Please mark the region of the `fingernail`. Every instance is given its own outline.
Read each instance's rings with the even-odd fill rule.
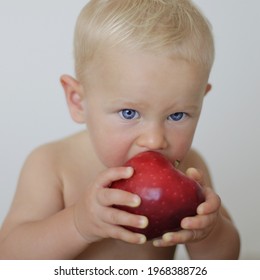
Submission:
[[[127,177],[131,177],[133,173],[133,168],[131,167],[127,167],[126,169],[126,173]]]
[[[161,243],[160,240],[154,240],[153,242],[153,246],[158,247],[159,247]]]
[[[203,205],[199,205],[197,209],[197,214],[200,215],[204,214],[204,209]]]
[[[148,217],[141,217],[139,221],[139,228],[146,228],[149,222],[147,218]]]
[[[168,242],[172,241],[173,237],[173,233],[167,233],[165,234],[164,234],[162,238],[163,238],[164,241]]]
[[[147,240],[145,236],[143,235],[139,235],[139,240],[138,244],[144,244],[146,241]]]
[[[140,205],[141,201],[140,197],[137,195],[133,195],[133,198],[129,205],[131,207],[136,207]]]

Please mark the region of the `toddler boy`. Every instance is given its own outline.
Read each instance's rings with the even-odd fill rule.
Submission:
[[[195,6],[189,0],[91,0],[83,9],[77,22],[75,33],[75,58],[76,78],[64,74],[61,79],[71,116],[75,122],[86,124],[86,130],[62,140],[42,146],[29,155],[21,172],[15,197],[9,213],[0,232],[0,258],[5,259],[172,259],[177,244],[184,243],[191,259],[236,259],[239,253],[239,238],[236,228],[222,205],[219,196],[214,192],[206,165],[198,153],[191,149],[192,140],[200,114],[204,97],[211,87],[207,82],[214,59],[214,45],[209,23]],[[157,240],[147,241],[145,236],[126,230],[123,226],[145,228],[149,222],[147,217],[135,215],[113,208],[113,205],[127,205],[136,208],[141,202],[137,195],[107,187],[114,181],[132,176],[134,170],[122,166],[129,159],[137,154],[149,150],[156,151],[164,155],[173,162],[180,161],[179,169],[203,185],[206,200],[198,207],[196,217],[185,217],[181,223],[182,231],[167,233]]]

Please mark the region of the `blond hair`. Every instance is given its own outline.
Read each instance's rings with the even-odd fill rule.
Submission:
[[[211,68],[214,60],[214,43],[210,25],[208,21],[194,4],[188,0],[90,0],[88,4],[82,10],[78,18],[75,30],[74,45],[75,67],[77,78],[80,80],[84,78],[84,74],[86,67],[100,49],[118,46],[125,46],[132,49],[150,51],[157,53],[166,53],[205,66],[209,72]]]

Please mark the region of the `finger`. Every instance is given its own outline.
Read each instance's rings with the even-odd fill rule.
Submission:
[[[143,228],[147,227],[148,223],[148,221],[147,217],[139,215],[132,214],[118,209],[112,208],[107,208],[104,212],[102,216],[102,221],[108,224],[118,225],[135,227],[136,228]]]
[[[134,171],[132,167],[117,167],[115,168],[110,168],[102,172],[98,177],[95,183],[96,187],[105,187],[110,186],[112,182],[122,179],[126,179],[131,177],[132,176]]]
[[[157,247],[165,247],[172,246],[178,244],[183,244],[194,240],[194,231],[190,230],[180,230],[182,231],[174,232],[170,232],[163,235],[161,239],[158,239],[153,241],[153,245]]]
[[[189,230],[182,230],[177,232],[171,233],[167,233],[163,235],[162,239],[167,243],[172,242],[176,244],[180,244],[185,243],[189,241],[194,239],[193,235],[194,237],[193,231]]]
[[[204,202],[198,206],[197,211],[198,214],[201,215],[209,214],[215,212],[220,208],[221,204],[221,200],[219,196],[210,188],[204,188],[203,190],[205,198],[205,202]]]
[[[138,195],[130,193],[129,192],[117,189],[105,188],[101,189],[97,192],[97,199],[100,204],[106,206],[116,205],[120,205],[132,207],[136,207],[140,205],[141,201],[140,197]]]
[[[210,226],[215,223],[216,217],[217,217],[217,213],[211,213],[213,214],[206,215],[202,215],[193,217],[189,217],[185,218],[181,221],[181,227],[184,229],[204,229]]]
[[[108,237],[124,241],[125,242],[126,242],[134,244],[144,244],[147,240],[144,234],[134,233],[122,227],[118,226],[110,226],[106,228],[108,236]]]
[[[204,184],[203,175],[201,171],[195,168],[188,168],[186,172],[186,175],[190,178],[194,180],[200,184],[202,187]]]

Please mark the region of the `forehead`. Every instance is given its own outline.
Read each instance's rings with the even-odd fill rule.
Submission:
[[[103,86],[108,90],[125,92],[130,93],[139,92],[150,92],[163,90],[166,91],[198,91],[206,85],[208,78],[208,72],[201,66],[190,63],[183,59],[166,55],[161,55],[140,51],[133,51],[113,49],[101,51],[93,60],[89,72],[88,84],[92,88]]]

